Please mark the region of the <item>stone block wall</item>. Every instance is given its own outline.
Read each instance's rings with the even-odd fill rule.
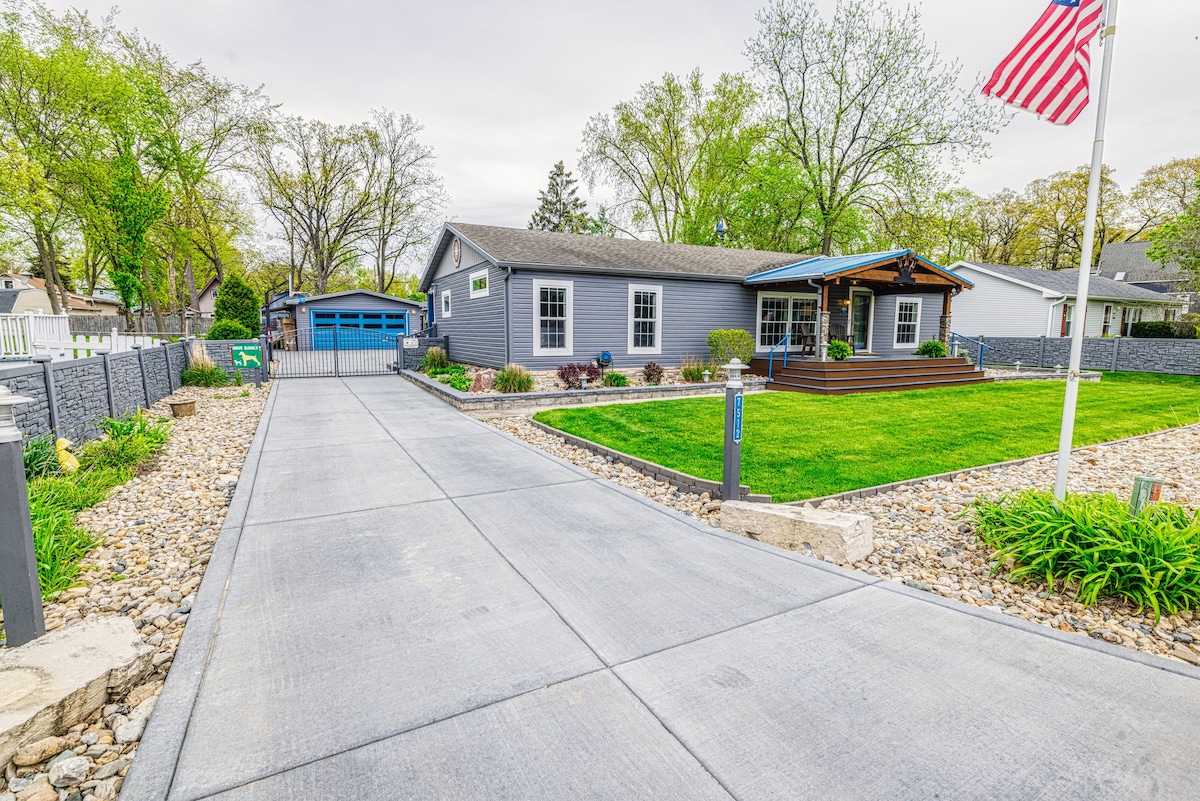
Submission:
[[[415,371],[419,369],[420,363],[429,349],[436,346],[444,349],[449,356],[449,336],[433,338],[419,338],[419,348],[402,349],[403,359],[403,369]]]
[[[232,376],[234,369],[232,359],[231,344],[250,344],[259,343],[259,340],[242,340],[222,341],[200,341],[205,350],[215,363]],[[261,380],[261,374],[258,368],[241,370],[244,382],[251,383]]]
[[[1143,372],[1185,375],[1200,375],[1200,340],[1134,338],[1128,337],[1086,338],[1083,344],[1081,368],[1092,370]],[[985,363],[1011,365],[1020,360],[1022,366],[1049,368],[1068,366],[1070,355],[1070,340],[1066,338],[1048,337],[981,337],[980,340],[992,347],[985,354]],[[979,347],[969,343],[960,343],[958,350],[976,361]]]
[[[27,437],[53,432],[80,443],[100,435],[96,420],[134,411],[147,405],[141,362],[136,351],[122,353],[49,363],[51,382],[46,381],[46,368],[43,363],[0,370],[0,383],[16,393],[34,400],[16,408],[17,423]],[[144,349],[145,378],[150,387],[150,401],[155,402],[171,394],[181,383],[180,375],[185,365],[184,344],[171,345]],[[105,360],[109,367],[106,377]]]

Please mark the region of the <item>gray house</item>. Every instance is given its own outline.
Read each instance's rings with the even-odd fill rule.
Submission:
[[[318,350],[347,349],[396,349],[397,340],[421,330],[422,303],[367,290],[351,290],[323,295],[281,294],[272,301],[270,312],[273,336],[284,350]]]
[[[744,328],[754,336],[759,357],[783,350],[819,359],[829,338],[851,341],[860,357],[889,358],[911,355],[922,341],[949,337],[951,296],[971,287],[971,282],[905,250],[845,257],[811,257],[784,253],[672,244],[456,223],[445,225],[435,243],[419,288],[428,294],[428,318],[437,336],[448,335],[453,359],[492,368],[513,362],[535,369],[550,369],[567,362],[591,361],[607,350],[618,368],[635,368],[651,360],[673,367],[687,355],[708,358],[707,335],[714,329]]]

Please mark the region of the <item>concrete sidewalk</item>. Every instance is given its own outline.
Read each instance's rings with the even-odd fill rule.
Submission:
[[[944,600],[713,530],[498,433],[395,377],[277,381],[168,680],[122,794],[122,801],[217,799],[930,799],[1175,799],[1200,797],[1194,759],[1200,751],[1200,670]]]

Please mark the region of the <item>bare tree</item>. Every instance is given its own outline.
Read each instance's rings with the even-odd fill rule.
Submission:
[[[373,136],[368,140],[375,178],[373,196],[364,221],[365,226],[359,247],[373,269],[375,290],[385,294],[390,291],[399,271],[415,265],[434,235],[448,203],[442,180],[433,170],[435,156],[432,149],[417,141],[423,127],[408,114],[398,116],[389,110],[373,111]]]
[[[287,116],[263,132],[253,145],[254,173],[261,202],[284,231],[293,252],[292,262],[312,266],[316,293],[324,293],[334,272],[353,264],[360,255],[359,245],[368,232],[377,197],[378,169],[374,155],[376,134],[364,125],[339,126]]]
[[[762,29],[746,46],[779,146],[794,157],[806,174],[817,210],[822,252],[829,255],[839,239],[850,237],[857,210],[868,198],[901,194],[891,190],[906,176],[934,171],[958,158],[979,156],[985,150],[988,135],[998,131],[1004,118],[1001,109],[959,86],[960,66],[955,62],[943,62],[934,46],[926,43],[918,9],[894,10],[879,0],[843,0],[829,20],[821,18],[816,0],[775,0],[757,16]]]

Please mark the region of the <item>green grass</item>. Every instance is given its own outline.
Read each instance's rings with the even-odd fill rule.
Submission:
[[[781,392],[746,396],[741,482],[781,503],[1051,452],[1057,449],[1064,383],[1026,381],[911,391],[838,396],[820,396]],[[707,479],[721,480],[724,398],[699,398],[540,412],[536,420],[646,460]],[[1077,447],[1200,422],[1200,377],[1123,373],[1106,373],[1101,383],[1081,383],[1074,442]]]

